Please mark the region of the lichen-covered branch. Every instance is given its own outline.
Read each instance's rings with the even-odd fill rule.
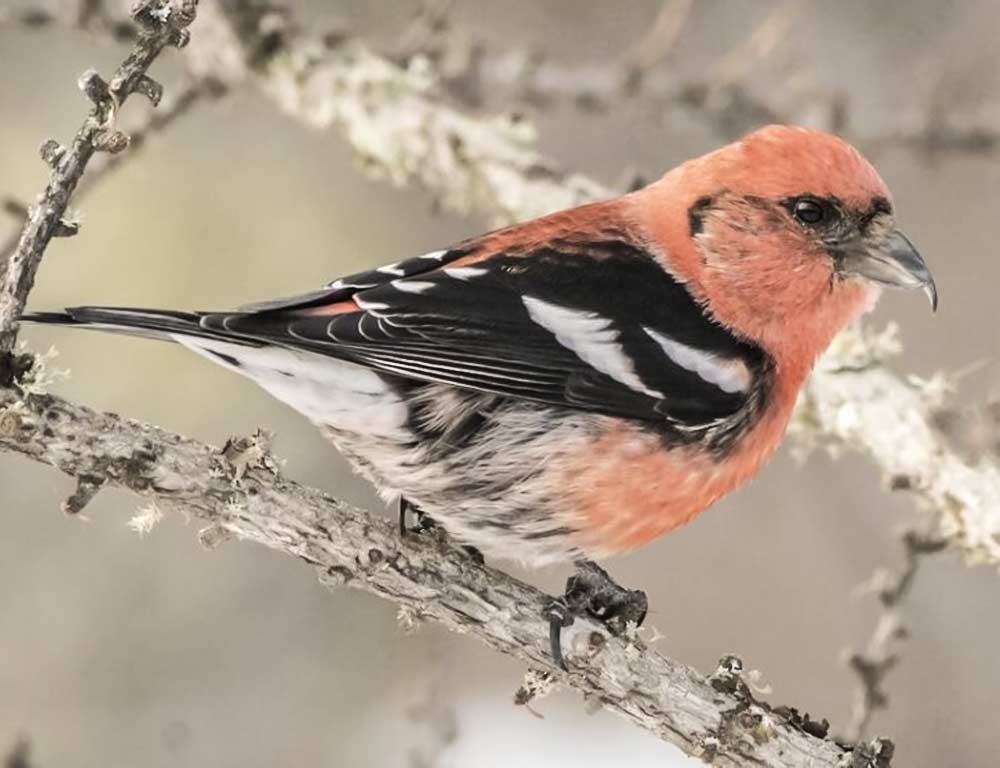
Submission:
[[[165,0],[146,0],[135,5],[133,15],[142,29],[130,53],[107,82],[91,69],[80,77],[79,86],[93,104],[91,111],[70,145],[66,147],[51,139],[43,143],[40,151],[43,159],[51,168],[49,183],[39,200],[30,207],[16,247],[5,261],[0,282],[0,356],[9,357],[16,339],[17,322],[33,284],[43,253],[53,237],[72,236],[79,226],[65,217],[69,201],[92,157],[99,151],[118,153],[127,147],[130,138],[117,128],[118,111],[132,93],[140,92],[156,105],[162,96],[162,87],[145,73],[163,49],[169,45],[182,46],[188,41],[187,26],[193,21],[196,0],[183,0],[175,6]]]
[[[909,634],[902,615],[901,606],[910,592],[920,564],[924,557],[941,551],[947,544],[946,540],[936,535],[928,536],[914,530],[907,530],[900,535],[904,558],[902,567],[894,571],[880,569],[865,587],[865,591],[875,593],[882,607],[877,623],[865,648],[849,652],[845,660],[857,679],[854,703],[849,721],[843,732],[845,741],[856,742],[864,738],[874,713],[887,707],[889,699],[884,687],[884,679],[900,660],[900,647]]]
[[[541,618],[548,596],[502,572],[480,564],[461,549],[430,533],[401,540],[393,524],[276,475],[264,453],[248,443],[219,450],[148,425],[87,409],[50,395],[23,395],[15,389],[0,389],[0,448],[55,467],[91,488],[108,484],[130,489],[164,509],[179,508],[205,522],[201,540],[211,546],[235,535],[300,558],[316,568],[324,585],[356,587],[397,603],[412,620],[432,620],[519,659],[692,754],[701,756],[718,766],[758,765],[833,768],[874,753],[882,754],[880,766],[887,765],[891,747],[886,741],[862,745],[852,752],[816,735],[826,729],[788,708],[773,708],[756,700],[742,680],[740,661],[731,658],[709,679],[634,640],[612,636],[599,624],[579,619],[563,636],[571,671],[565,674],[550,660],[547,623]]]
[[[336,130],[356,150],[363,170],[397,184],[419,184],[441,205],[461,213],[478,212],[500,221],[521,220],[581,202],[614,194],[612,190],[580,175],[562,173],[536,151],[530,126],[497,117],[474,117],[445,103],[430,71],[404,70],[371,52],[355,39],[319,39],[297,30],[289,17],[271,12],[259,14],[250,0],[228,0],[205,15],[198,32],[201,44],[226,51],[226,80],[253,77],[284,111],[311,127]],[[911,491],[922,504],[937,514],[939,531],[972,562],[1000,564],[1000,470],[989,460],[973,462],[954,452],[932,423],[933,400],[921,383],[899,376],[872,354],[865,336],[847,333],[809,380],[793,433],[806,442],[857,450],[869,458],[896,489]],[[212,59],[203,51],[191,50],[201,60]]]

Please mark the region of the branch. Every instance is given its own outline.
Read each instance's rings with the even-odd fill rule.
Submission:
[[[927,536],[915,530],[906,530],[900,537],[904,555],[904,565],[897,571],[879,570],[864,587],[864,591],[875,591],[882,607],[878,621],[866,648],[850,652],[845,660],[858,679],[853,710],[850,720],[844,731],[844,740],[852,742],[860,741],[864,737],[875,711],[886,708],[889,702],[888,695],[883,687],[885,678],[900,660],[900,646],[909,634],[900,609],[912,588],[915,577],[923,558],[942,550],[948,542],[936,536]]]
[[[86,175],[81,176],[73,195],[77,201],[93,189],[96,183],[134,157],[144,147],[151,136],[163,131],[188,114],[192,108],[207,97],[219,98],[225,90],[221,84],[211,79],[192,79],[166,93],[156,109],[145,113],[140,121],[129,127],[126,132],[129,137],[129,151],[115,154],[103,153],[93,158],[88,166]],[[0,241],[0,284],[4,279],[6,265],[21,239],[21,233],[17,232],[5,241]],[[24,221],[28,219],[29,211],[27,207],[20,209],[16,201],[7,200],[6,204],[7,212],[18,216]]]
[[[412,536],[401,542],[393,524],[274,474],[260,452],[230,446],[225,452],[145,424],[90,410],[50,395],[22,396],[13,389],[0,389],[0,448],[55,467],[91,487],[108,484],[129,489],[165,509],[182,509],[207,523],[200,536],[210,546],[235,535],[300,558],[315,567],[324,585],[354,587],[397,603],[408,617],[437,621],[453,631],[474,636],[496,650],[519,659],[695,756],[700,755],[718,766],[756,765],[831,768],[855,763],[887,766],[892,746],[879,740],[851,751],[814,735],[825,729],[789,708],[773,708],[755,699],[741,678],[742,663],[731,658],[709,679],[634,640],[612,636],[599,624],[580,619],[563,634],[572,672],[565,673],[552,663],[542,610],[550,598],[533,587],[478,562],[461,549],[434,535]]]
[[[84,73],[79,80],[80,88],[94,105],[68,149],[50,138],[40,149],[42,157],[51,167],[49,183],[39,201],[30,208],[16,248],[7,260],[0,284],[0,356],[7,357],[13,349],[17,333],[17,320],[23,309],[45,249],[53,237],[72,236],[79,226],[64,218],[69,201],[93,155],[100,151],[115,153],[122,151],[129,144],[129,137],[116,128],[118,111],[130,95],[138,90],[156,105],[162,95],[162,87],[146,75],[147,70],[163,49],[169,45],[181,47],[188,41],[188,34],[185,28],[193,19],[196,0],[185,0],[176,8],[164,0],[144,0],[134,8],[133,15],[143,28],[131,52],[107,83],[93,70]]]
[[[663,120],[682,111],[722,138],[732,140],[765,123],[808,124],[849,137],[853,143],[874,154],[889,148],[911,149],[932,159],[943,152],[988,155],[1000,149],[1000,130],[933,101],[912,115],[899,115],[890,129],[879,133],[860,132],[851,119],[851,102],[846,92],[823,88],[796,55],[790,55],[786,45],[802,4],[795,0],[774,3],[740,43],[727,51],[699,77],[680,77],[668,60],[692,12],[690,0],[666,0],[646,35],[626,54],[585,63],[564,64],[544,49],[505,46],[497,51],[488,41],[452,22],[449,3],[428,0],[426,9],[417,16],[388,57],[404,67],[424,57],[433,63],[449,95],[467,106],[517,102],[539,109],[569,104],[584,113],[619,111],[631,107],[663,111]],[[763,63],[778,56],[776,79],[755,77]],[[771,87],[763,92],[761,82]]]
[[[398,185],[415,183],[428,191],[440,205],[460,213],[481,212],[500,222],[522,220],[592,199],[612,196],[614,191],[581,175],[563,173],[536,151],[530,126],[495,117],[472,117],[448,105],[434,84],[433,73],[399,69],[352,39],[317,39],[298,31],[286,15],[255,16],[250,0],[230,0],[221,4],[226,14],[207,8],[198,35],[229,51],[236,46],[240,56],[227,55],[228,78],[234,83],[251,76],[282,110],[310,127],[335,130],[356,150],[364,171]],[[792,433],[806,446],[819,442],[831,448],[856,450],[868,457],[896,489],[909,491],[936,516],[939,533],[972,562],[1000,564],[1000,470],[989,460],[971,461],[960,456],[934,426],[935,400],[921,382],[894,374],[883,362],[876,339],[850,331],[843,335],[809,379]]]

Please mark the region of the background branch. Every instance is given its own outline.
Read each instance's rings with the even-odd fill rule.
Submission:
[[[879,570],[863,590],[877,594],[882,610],[866,648],[849,652],[845,660],[858,679],[852,713],[844,732],[844,739],[851,742],[858,741],[864,737],[876,710],[887,708],[889,699],[884,687],[884,679],[900,660],[900,647],[909,634],[902,615],[901,606],[910,592],[921,561],[924,557],[941,551],[948,542],[937,536],[924,534],[915,530],[906,530],[900,536],[904,559],[902,567],[896,571]]]

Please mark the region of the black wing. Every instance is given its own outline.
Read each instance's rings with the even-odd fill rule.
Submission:
[[[607,414],[695,428],[714,424],[737,413],[760,394],[769,364],[765,354],[709,317],[680,282],[669,275],[651,255],[627,240],[591,242],[557,240],[516,255],[500,252],[464,266],[446,266],[476,249],[467,247],[433,254],[340,280],[314,294],[257,306],[253,312],[202,315],[201,328],[209,334],[275,343],[347,359],[398,377],[448,384]],[[362,311],[320,315],[322,307],[352,298]]]

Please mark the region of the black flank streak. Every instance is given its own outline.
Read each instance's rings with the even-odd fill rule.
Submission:
[[[230,355],[209,349],[206,349],[211,355],[232,366],[238,368],[242,367],[242,363],[236,358]]]

